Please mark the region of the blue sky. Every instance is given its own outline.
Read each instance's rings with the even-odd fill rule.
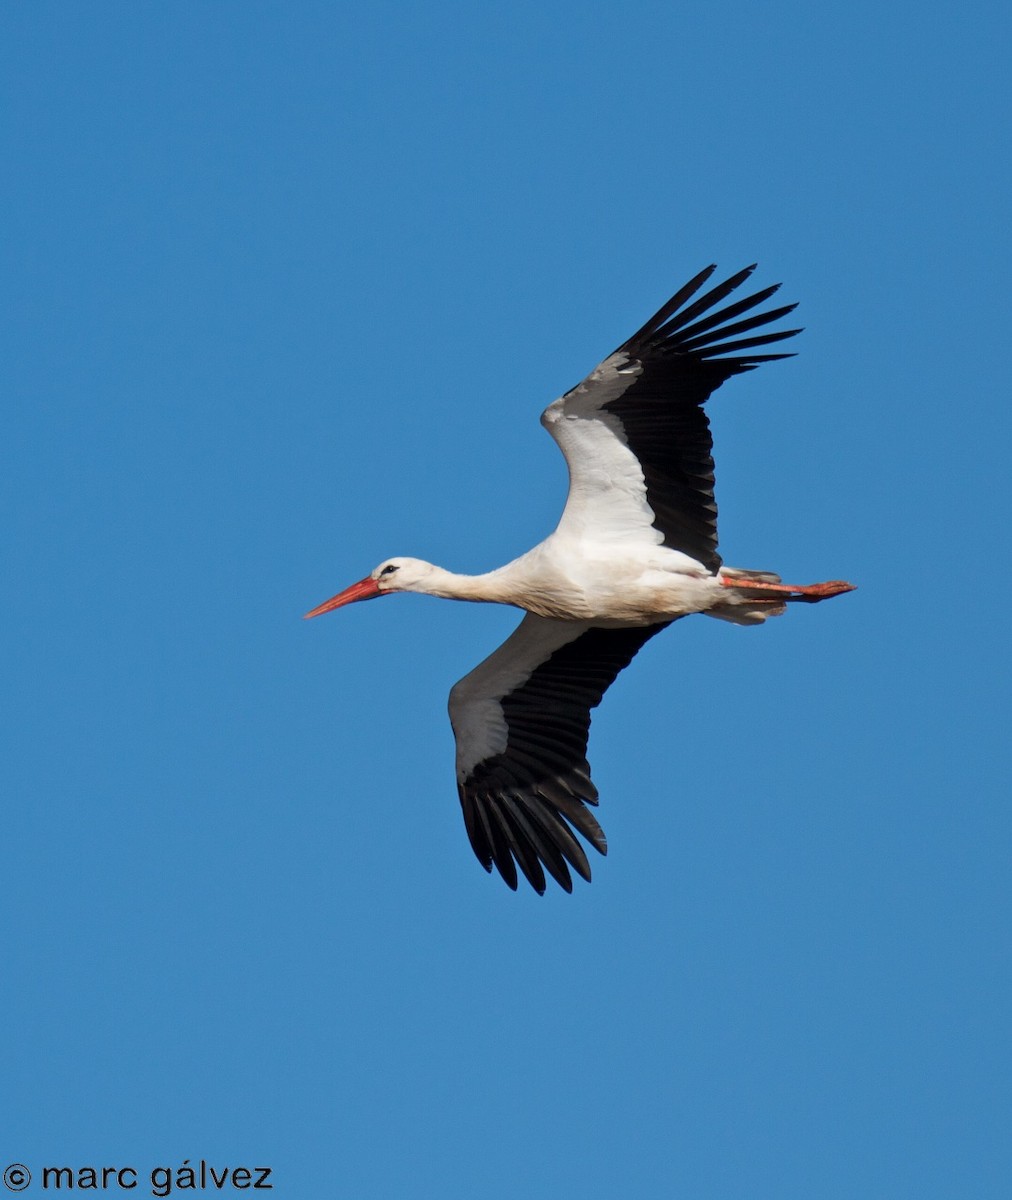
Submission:
[[[1005,1197],[1009,1184],[1008,429],[1007,14],[1000,4],[505,4],[501,3],[7,5],[2,22],[5,430],[2,455],[4,958],[0,1164],[53,1165],[271,1164],[277,1197],[616,1197]],[[731,382],[712,402],[724,558],[800,581],[847,577],[861,590],[754,630],[687,620],[646,648],[596,713],[590,749],[611,851],[574,895],[511,893],[472,860],[455,797],[446,692],[517,623],[513,612],[405,597],[303,623],[300,614],[395,553],[478,572],[517,555],[552,529],[565,493],[564,465],[536,417],[707,262],[730,272],[755,260],[806,325],[794,358]]]

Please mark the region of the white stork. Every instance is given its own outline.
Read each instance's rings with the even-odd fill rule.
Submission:
[[[591,709],[643,645],[675,619],[697,612],[746,626],[761,623],[795,601],[815,602],[853,589],[839,580],[803,586],[784,585],[777,574],[724,567],[718,553],[711,435],[703,404],[727,378],[789,354],[755,353],[757,348],[793,336],[799,329],[751,333],[793,311],[795,304],[753,313],[780,285],[716,307],[752,274],[754,264],[692,300],[716,266],[701,271],[583,381],[543,411],[541,422],[561,448],[569,470],[568,498],[558,527],[548,538],[517,559],[486,574],[466,577],[413,558],[393,558],[306,615],[310,618],[350,603],[398,592],[415,592],[453,599],[511,604],[527,613],[512,636],[451,690],[448,709],[455,736],[458,789],[470,845],[487,872],[494,866],[511,889],[518,887],[517,865],[537,892],[544,894],[546,870],[566,892],[573,890],[569,867],[590,881],[590,865],[577,833],[603,855],[608,846],[591,809],[598,801],[586,756]]]

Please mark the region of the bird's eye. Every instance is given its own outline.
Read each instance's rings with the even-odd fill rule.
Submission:
[[[398,566],[390,564],[384,567],[380,573],[380,577],[387,576],[395,572],[399,569]]]

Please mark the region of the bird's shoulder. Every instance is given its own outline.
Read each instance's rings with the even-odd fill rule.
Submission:
[[[551,432],[565,419],[600,418],[604,405],[623,395],[643,369],[642,364],[624,352],[615,352],[604,360],[578,384],[546,407],[541,416],[541,424]]]

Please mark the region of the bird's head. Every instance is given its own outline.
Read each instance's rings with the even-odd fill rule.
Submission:
[[[304,615],[308,618],[314,617],[354,602],[375,598],[390,593],[404,591],[425,591],[425,579],[436,569],[429,562],[407,557],[394,557],[386,560],[378,566],[365,578],[353,584]]]

